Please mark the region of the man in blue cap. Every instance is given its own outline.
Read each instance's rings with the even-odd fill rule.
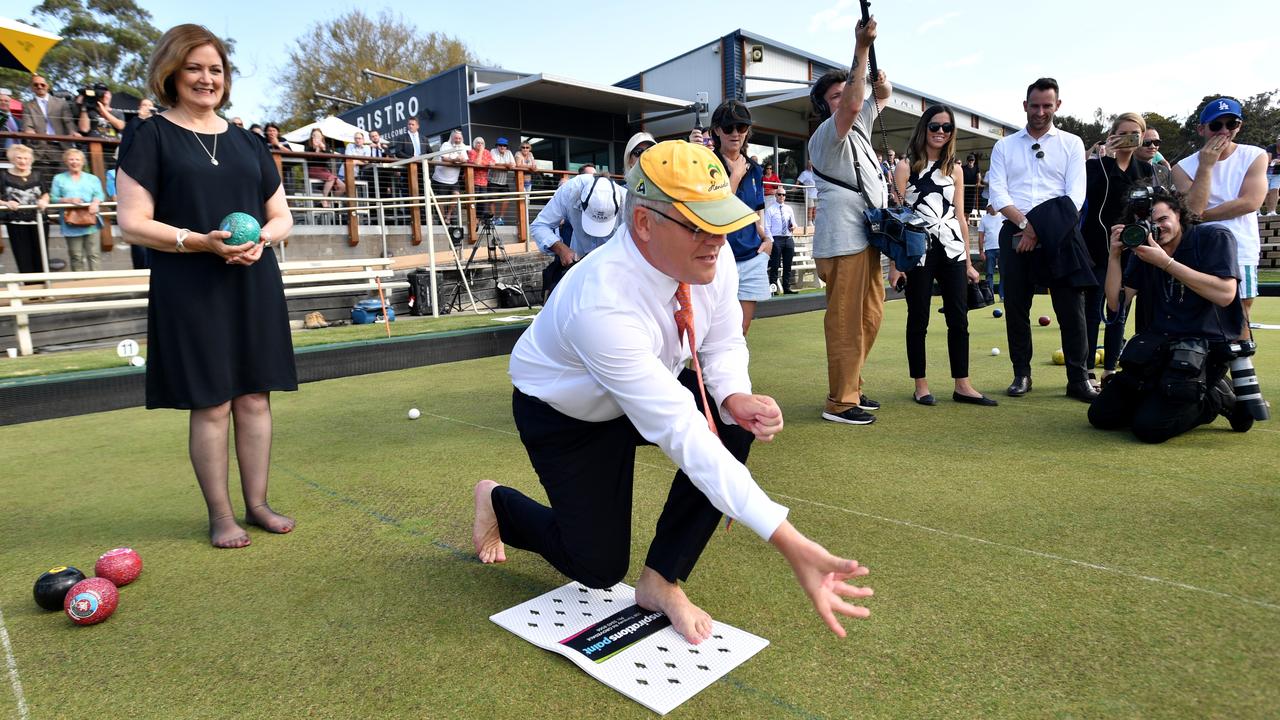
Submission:
[[[1188,211],[1200,215],[1204,225],[1219,225],[1228,230],[1236,240],[1240,280],[1238,288],[1245,312],[1245,327],[1241,328],[1242,337],[1248,337],[1247,321],[1253,298],[1258,295],[1257,274],[1260,252],[1258,212],[1267,192],[1267,157],[1262,148],[1234,142],[1244,123],[1241,104],[1232,97],[1220,97],[1209,101],[1200,111],[1198,133],[1206,140],[1200,152],[1186,157],[1174,168],[1173,179],[1178,191],[1185,194]]]
[[[489,194],[498,194],[499,198],[493,202],[495,217],[504,218],[511,197],[505,193],[511,192],[511,180],[514,175],[515,159],[514,154],[510,152],[507,137],[498,137],[495,148],[490,153],[494,161],[489,172]]]

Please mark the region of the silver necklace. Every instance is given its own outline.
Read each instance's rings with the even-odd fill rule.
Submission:
[[[213,150],[211,153],[206,146],[204,146],[203,141],[199,138],[199,134],[192,130],[193,134],[204,151],[209,157],[211,164],[215,166],[220,165],[216,157],[218,135],[215,132],[213,143]]]

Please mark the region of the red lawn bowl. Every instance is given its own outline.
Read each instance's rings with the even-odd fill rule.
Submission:
[[[110,581],[117,587],[122,587],[136,580],[142,570],[142,562],[139,555],[132,548],[123,547],[112,549],[100,556],[95,565],[95,574]]]
[[[1040,326],[1047,326],[1051,324],[1051,320],[1049,316],[1039,316],[1038,322]]]
[[[118,588],[110,581],[100,576],[80,581],[69,590],[64,601],[64,610],[68,617],[77,625],[90,625],[99,623],[109,618],[116,610],[119,598]]]

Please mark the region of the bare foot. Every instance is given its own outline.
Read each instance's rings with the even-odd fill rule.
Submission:
[[[489,480],[481,480],[474,488],[475,508],[475,516],[473,524],[473,543],[480,562],[487,564],[506,561],[505,548],[501,540],[497,519],[493,507],[491,495],[494,488],[499,487],[499,483]]]
[[[713,628],[711,616],[691,602],[678,584],[669,582],[657,572],[646,566],[637,582],[635,596],[637,604],[642,608],[661,611],[667,615],[675,629],[683,635],[688,642],[695,645],[710,637]]]
[[[273,533],[282,534],[291,532],[295,526],[295,522],[292,518],[273,512],[266,503],[246,509],[245,519],[247,524],[259,527]]]
[[[217,518],[211,518],[209,529],[210,541],[213,547],[223,549],[241,548],[250,545],[251,541],[249,535],[240,525],[236,523],[233,516],[228,515]]]

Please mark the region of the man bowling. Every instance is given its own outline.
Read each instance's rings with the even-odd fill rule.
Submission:
[[[476,484],[473,538],[481,562],[505,562],[505,544],[538,553],[563,574],[592,588],[608,588],[624,579],[629,563],[635,446],[655,443],[678,467],[636,586],[636,602],[645,609],[663,611],[688,642],[696,644],[711,636],[711,616],[692,603],[682,588],[724,513],[768,541],[787,559],[800,585],[827,626],[841,638],[846,633],[836,616],[866,617],[870,612],[845,600],[868,597],[873,591],[846,582],[869,572],[855,561],[836,557],[787,522],[787,509],[767,498],[744,465],[752,440],[770,441],[783,427],[782,411],[771,397],[752,393],[733,255],[725,249],[727,233],[756,221],[757,214],[731,194],[728,175],[710,150],[683,141],[666,141],[648,150],[628,173],[625,224],[611,240],[578,263],[514,347],[510,363],[514,419],[550,507],[488,479]]]

